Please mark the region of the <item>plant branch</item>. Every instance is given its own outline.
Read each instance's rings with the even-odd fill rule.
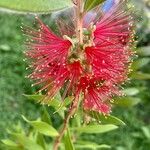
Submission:
[[[82,50],[80,48],[83,44],[83,0],[77,0],[76,7],[76,15],[77,19],[76,22],[76,33],[78,41],[78,50]],[[70,118],[73,116],[78,106],[79,98],[79,91],[75,94],[78,95],[74,98],[76,99],[74,100],[72,105],[68,112],[66,119],[64,120],[64,124],[62,129],[61,130],[58,137],[56,139],[54,143],[54,145],[53,150],[58,150],[59,146],[59,145],[64,134],[68,126]]]
[[[78,106],[79,98],[79,93],[78,96],[77,95],[73,103],[68,112],[66,119],[64,121],[64,125],[60,132],[58,137],[56,139],[54,145],[53,150],[58,150],[59,145],[64,134],[68,126],[70,118],[73,116]]]
[[[79,45],[82,45],[83,43],[83,0],[77,0],[76,14],[77,20],[77,37],[79,41]]]

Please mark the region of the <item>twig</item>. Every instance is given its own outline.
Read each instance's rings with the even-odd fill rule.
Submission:
[[[77,0],[76,7],[76,16],[77,18],[76,22],[76,26],[77,32],[76,30],[77,39],[79,40],[78,43],[78,50],[82,50],[80,48],[82,44],[83,46],[83,0]],[[64,134],[68,126],[70,118],[73,116],[78,106],[79,98],[79,92],[80,94],[79,90],[76,94],[75,100],[73,102],[72,106],[69,110],[66,118],[64,121],[64,125],[60,132],[58,137],[56,139],[54,143],[54,145],[53,150],[58,150],[59,146],[59,145]]]
[[[77,95],[73,103],[73,104],[69,110],[66,118],[64,121],[64,125],[62,129],[59,134],[59,135],[56,139],[54,145],[53,150],[58,150],[59,145],[62,138],[68,126],[70,118],[73,116],[78,106],[79,98],[79,93],[78,96]]]

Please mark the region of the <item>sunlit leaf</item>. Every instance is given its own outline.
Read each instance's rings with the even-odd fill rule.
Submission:
[[[128,96],[133,96],[139,93],[139,89],[135,88],[127,88],[122,91]]]
[[[146,56],[150,56],[150,46],[144,46],[146,47],[142,47],[138,49],[137,50],[138,55]]]
[[[150,74],[146,73],[138,72],[131,74],[131,78],[135,79],[144,80],[149,80],[150,78]]]
[[[14,147],[18,147],[18,145],[13,141],[9,139],[4,139],[0,141],[2,142],[2,143],[8,146]]]
[[[150,139],[150,129],[148,127],[144,126],[141,128],[143,133],[147,139]]]
[[[114,116],[108,115],[109,116],[104,116],[104,115],[98,112],[92,111],[88,111],[90,112],[87,112],[90,116],[94,118],[98,121],[102,123],[108,124],[121,125],[125,125],[125,123],[121,120],[118,118]]]
[[[0,50],[5,51],[10,51],[11,49],[11,47],[9,45],[3,44],[1,45],[0,46]]]
[[[143,135],[139,132],[133,132],[131,135],[135,138],[141,138],[142,136]]]
[[[23,116],[22,116],[24,120],[36,129],[39,133],[49,136],[58,136],[58,133],[55,128],[54,128],[48,124],[44,122],[40,121],[30,121],[26,118]]]
[[[65,135],[64,136],[64,140],[65,150],[75,150],[73,145],[72,140],[71,138],[69,129],[67,129],[67,131]]]
[[[114,130],[118,128],[118,126],[110,124],[106,124],[108,125],[88,125],[84,127],[73,128],[73,130],[76,130],[77,132],[84,133],[95,133],[96,134],[108,132]]]
[[[108,145],[104,144],[98,145],[94,143],[89,143],[91,144],[83,144],[85,145],[76,144],[75,147],[79,150],[92,149],[92,150],[103,149],[108,149],[112,148]]]
[[[34,150],[43,150],[43,148],[39,145],[32,139],[31,138],[24,135],[25,134],[15,133],[10,133],[12,137],[18,144],[19,145],[23,148],[21,149]]]
[[[89,11],[99,5],[105,1],[106,0],[91,0],[93,1],[89,0],[86,0],[84,7],[85,12],[86,11]]]
[[[47,102],[48,106],[51,106],[55,108],[55,109],[59,109],[60,107],[64,107],[68,105],[72,102],[73,98],[74,97],[69,96],[71,97],[66,97],[63,103],[63,104],[62,106],[61,98],[59,98],[59,95],[57,95],[51,100],[52,99],[48,100],[48,104]],[[28,98],[30,100],[34,100],[35,102],[39,102],[41,100],[46,96],[42,95],[28,95],[24,94],[24,96]]]
[[[50,12],[59,10],[69,7],[73,6],[72,5],[72,4],[71,0],[0,0],[0,8],[3,8],[7,10],[7,9],[10,10],[17,12],[23,13],[21,12],[36,13],[50,13]]]
[[[47,123],[51,125],[52,125],[52,122],[49,114],[45,106],[43,106],[43,113],[41,119],[42,121]]]
[[[131,67],[133,70],[134,71],[135,71],[141,68],[146,65],[150,62],[150,58],[142,58],[137,60],[136,60],[132,63]]]
[[[140,98],[132,97],[118,97],[120,98],[115,98],[113,104],[124,107],[128,107],[133,106],[138,104],[141,100]]]
[[[72,102],[74,97],[72,96],[68,96],[70,97],[66,97],[64,101],[64,106],[67,106],[68,105]]]
[[[45,150],[46,150],[46,143],[43,135],[39,133],[38,132],[36,139],[37,144],[38,144]]]

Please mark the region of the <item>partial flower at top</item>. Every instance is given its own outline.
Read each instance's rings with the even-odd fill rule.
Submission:
[[[35,81],[35,85],[40,85],[41,87],[40,91],[45,94],[45,98],[40,101],[43,103],[47,103],[63,88],[62,101],[69,95],[74,96],[74,99],[78,99],[80,94],[83,97],[82,104],[84,110],[91,110],[100,112],[104,114],[110,113],[111,109],[111,99],[116,95],[121,95],[119,86],[127,80],[132,56],[131,47],[132,49],[133,37],[133,19],[130,13],[126,7],[125,1],[120,1],[119,3],[115,4],[106,12],[101,13],[101,17],[94,15],[89,24],[84,25],[86,21],[86,13],[83,22],[83,43],[80,45],[76,31],[72,31],[69,29],[76,29],[76,25],[74,23],[77,19],[75,14],[72,22],[72,27],[68,27],[65,22],[60,20],[58,23],[59,24],[60,36],[56,35],[45,25],[37,18],[40,29],[36,30],[25,27],[24,32],[28,35],[29,39],[26,45],[27,49],[26,54],[31,62],[30,66],[33,71],[28,77]]]

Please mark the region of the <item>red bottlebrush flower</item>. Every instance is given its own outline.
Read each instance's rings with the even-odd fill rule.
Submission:
[[[126,12],[124,8],[125,2],[120,2],[112,7],[111,10],[102,15],[102,16],[96,24],[87,25],[87,30],[89,34],[83,34],[83,42],[81,46],[77,35],[72,35],[75,31],[71,32],[69,27],[69,32],[65,31],[72,37],[66,37],[65,39],[56,35],[46,26],[38,19],[40,26],[40,30],[35,30],[27,28],[25,30],[26,34],[28,34],[31,40],[27,44],[28,49],[27,53],[27,57],[31,59],[32,63],[31,65],[33,72],[29,77],[35,80],[35,84],[39,84],[42,85],[40,91],[46,90],[46,97],[41,101],[46,104],[50,98],[51,100],[61,88],[64,88],[64,91],[62,95],[63,100],[67,94],[72,94],[75,98],[74,102],[78,99],[80,94],[83,94],[83,108],[86,110],[91,110],[100,112],[104,114],[108,114],[111,110],[111,105],[110,101],[114,95],[120,95],[119,87],[122,83],[126,81],[130,63],[131,59],[130,44],[132,41],[132,29],[131,25],[133,21],[129,13]],[[61,24],[61,22],[59,22],[60,31],[62,26],[62,32],[64,35],[65,29],[65,23]],[[70,39],[73,37],[75,39]]]
[[[98,23],[96,25],[96,29],[94,33],[95,41],[100,42],[100,41],[104,42],[106,41],[109,43],[113,43],[115,44],[116,42],[120,44],[128,43],[130,39],[131,35],[131,29],[133,25],[133,20],[129,11],[126,11],[124,7],[126,2],[123,0],[123,1],[113,5],[111,9],[104,15],[102,17]]]
[[[92,110],[104,113],[104,114],[108,114],[110,111],[110,104],[108,102],[109,92],[110,88],[105,87],[105,85],[103,85],[103,81],[101,79],[97,79],[94,77],[88,76],[84,76],[86,77],[81,77],[80,81],[79,88],[83,93],[84,94],[83,107],[86,110]]]
[[[85,51],[87,58],[88,61],[92,67],[92,68],[94,75],[100,77],[104,80],[112,82],[117,84],[118,83],[123,82],[127,77],[127,69],[129,61],[129,53],[127,48],[116,44],[117,45],[113,45],[109,43],[105,42],[104,42],[91,47],[87,47],[86,46]]]

